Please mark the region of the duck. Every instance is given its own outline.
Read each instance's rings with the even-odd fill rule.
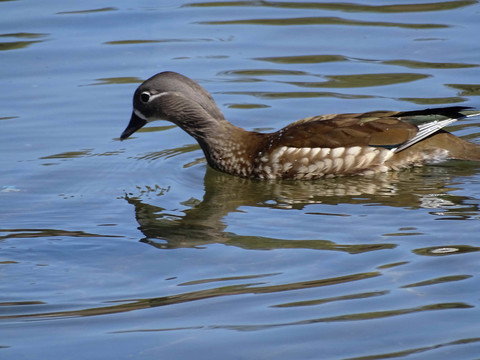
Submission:
[[[166,120],[175,124],[192,136],[199,144],[210,167],[235,176],[254,179],[282,179],[309,180],[342,175],[366,175],[434,163],[449,159],[480,161],[480,145],[462,139],[444,130],[445,127],[462,118],[480,115],[480,111],[468,107],[458,106],[409,111],[374,111],[363,113],[353,113],[318,115],[298,120],[275,132],[267,133],[246,130],[228,122],[210,94],[197,82],[176,72],[166,71],[157,74],[144,81],[136,90],[133,96],[133,111],[129,122],[119,139],[124,140],[151,121]]]

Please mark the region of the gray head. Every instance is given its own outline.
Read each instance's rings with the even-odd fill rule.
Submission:
[[[136,90],[133,99],[133,111],[130,122],[120,137],[122,141],[127,138],[150,121],[161,119],[172,121],[194,136],[199,132],[203,131],[202,127],[212,120],[224,121],[223,115],[208,92],[196,82],[178,73],[168,71],[159,73],[143,82]]]

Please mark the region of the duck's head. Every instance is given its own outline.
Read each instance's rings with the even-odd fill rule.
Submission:
[[[208,92],[196,82],[180,74],[173,72],[161,72],[143,82],[136,90],[133,97],[133,112],[129,123],[127,127],[121,135],[120,139],[124,140],[151,121],[161,119],[171,121],[193,135],[201,128],[216,120],[222,121],[224,119],[223,115]]]

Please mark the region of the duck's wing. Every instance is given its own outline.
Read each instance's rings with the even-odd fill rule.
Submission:
[[[380,111],[358,114],[333,114],[306,118],[295,122],[271,135],[272,145],[295,147],[327,147],[376,146],[394,149],[398,152],[418,142],[462,117],[468,116],[465,107],[450,107],[406,112]]]
[[[293,123],[273,134],[276,145],[292,147],[309,147],[313,148],[317,147],[326,148],[360,146],[373,146],[396,147],[415,137],[418,131],[418,127],[413,124],[402,121],[396,116],[400,113],[394,112],[374,112],[376,113],[356,114],[335,114],[319,116],[303,119]]]
[[[417,124],[418,128],[418,132],[414,137],[395,149],[395,153],[401,151],[437,132],[461,118],[476,116],[480,115],[480,112],[469,107],[459,107],[453,107],[429,109],[417,111],[405,112],[400,114],[402,120]]]

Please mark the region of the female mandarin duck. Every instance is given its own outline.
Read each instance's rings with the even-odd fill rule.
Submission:
[[[247,178],[274,179],[282,178],[293,179],[314,179],[326,176],[353,174],[368,174],[403,168],[409,166],[449,159],[480,160],[480,146],[459,138],[441,129],[462,117],[480,115],[480,111],[472,111],[465,107],[452,107],[402,112],[378,111],[361,114],[335,114],[315,116],[299,120],[274,133],[262,133],[247,131],[232,124],[227,121],[209,93],[195,81],[175,72],[162,72],[143,82],[135,92],[133,100],[133,113],[129,124],[121,136],[122,141],[149,122],[158,119],[170,120],[196,139],[200,145],[210,166],[226,173]]]

